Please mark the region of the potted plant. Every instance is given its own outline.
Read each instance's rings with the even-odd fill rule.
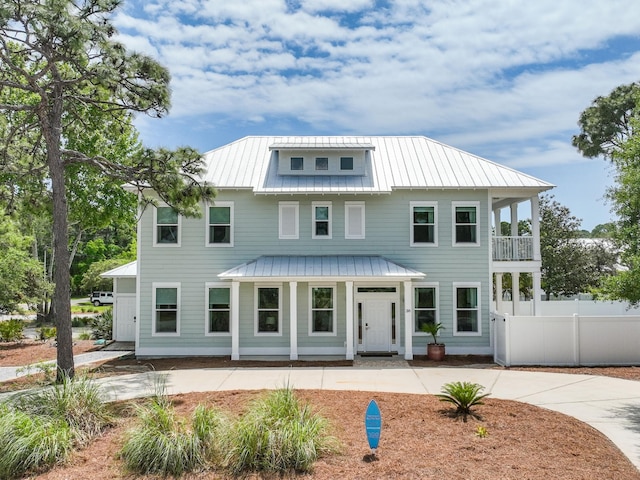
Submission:
[[[443,360],[445,356],[445,344],[441,343],[438,343],[437,338],[436,338],[440,330],[444,329],[444,326],[440,323],[432,322],[422,324],[421,329],[420,330],[433,336],[433,343],[429,343],[427,346],[427,355],[428,359],[432,360],[439,361]]]

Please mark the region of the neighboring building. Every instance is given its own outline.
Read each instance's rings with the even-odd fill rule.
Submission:
[[[532,272],[536,289],[540,293],[540,267],[538,195],[554,185],[424,137],[247,137],[204,154],[207,172],[203,179],[217,187],[216,201],[203,207],[203,218],[181,218],[169,206],[147,207],[138,226],[137,296],[135,338],[137,356],[229,355],[234,359],[256,355],[283,355],[293,359],[306,355],[337,355],[350,359],[360,352],[396,352],[407,358],[424,353],[428,337],[419,330],[422,322],[441,322],[445,328],[441,336],[448,353],[492,354],[490,313],[493,274]],[[492,222],[500,223],[500,209],[510,208],[512,223],[517,226],[517,205],[522,202],[531,203],[532,236],[493,237]]]

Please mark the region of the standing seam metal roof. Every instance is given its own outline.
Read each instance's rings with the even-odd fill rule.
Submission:
[[[413,278],[421,278],[426,274],[400,265],[380,256],[326,255],[328,256],[262,256],[250,262],[237,266],[218,275],[221,278],[227,279],[284,277],[288,278],[299,277],[392,277]]]
[[[552,184],[499,164],[422,136],[385,136],[365,137],[335,136],[305,137],[253,136],[244,138],[208,152],[204,156],[207,172],[202,178],[219,188],[251,189],[256,193],[390,193],[393,189],[414,188],[430,189],[463,188],[477,189],[521,188],[543,191],[553,188]],[[348,176],[278,175],[278,150],[322,149],[333,150],[360,148],[368,151],[367,175],[362,176]]]

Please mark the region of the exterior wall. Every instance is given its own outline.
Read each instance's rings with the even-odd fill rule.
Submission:
[[[136,278],[117,278],[117,294],[136,294]]]
[[[205,247],[207,227],[206,213],[199,219],[181,218],[180,247],[153,247],[153,207],[148,207],[142,216],[140,228],[138,270],[140,278],[140,315],[138,347],[149,354],[171,353],[178,354],[229,354],[231,343],[231,336],[205,336],[205,282],[219,282],[218,274],[235,266],[263,255],[307,255],[311,254],[380,255],[396,263],[426,273],[425,283],[437,283],[439,292],[439,320],[445,327],[440,336],[450,353],[488,353],[490,345],[490,225],[487,190],[400,190],[388,195],[280,195],[258,196],[247,190],[219,190],[216,201],[234,201],[234,247]],[[289,343],[289,287],[287,281],[282,285],[282,337],[254,336],[254,283],[240,283],[240,354],[245,349],[269,349],[287,351]],[[152,335],[152,282],[179,282],[181,291],[180,336],[160,337]],[[300,349],[315,347],[345,348],[345,282],[336,282],[336,304],[338,332],[335,337],[308,337],[308,283],[298,280],[298,345]],[[481,336],[453,336],[454,282],[477,282],[480,289]],[[410,247],[410,203],[414,201],[437,201],[437,246]],[[453,226],[452,201],[480,202],[477,214],[479,246],[452,246]],[[280,201],[299,201],[299,240],[279,240],[278,205]],[[365,201],[366,235],[364,239],[345,239],[345,201]],[[312,239],[312,205],[313,201],[332,202],[332,239]],[[388,283],[398,285],[399,300],[398,321],[400,347],[404,348],[404,311],[412,306],[403,305],[402,285],[393,280]],[[415,333],[413,341],[413,353],[423,354],[428,338],[425,334]],[[355,286],[364,279],[354,278]]]

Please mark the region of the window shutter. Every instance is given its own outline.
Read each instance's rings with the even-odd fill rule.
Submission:
[[[299,230],[298,225],[298,204],[280,204],[280,233],[279,237],[282,239],[297,239]]]
[[[352,239],[365,239],[364,204],[351,205],[347,204],[345,206],[345,238]]]

